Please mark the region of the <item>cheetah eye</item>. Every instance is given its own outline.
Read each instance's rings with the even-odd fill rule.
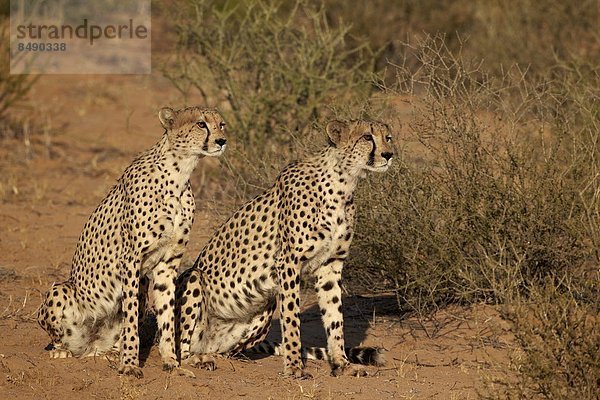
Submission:
[[[368,141],[373,141],[373,136],[371,134],[367,133],[362,136],[362,138]]]
[[[390,136],[386,136],[386,142],[388,142],[388,143],[392,141],[392,137]]]
[[[202,129],[206,129],[207,127],[206,123],[204,121],[201,121],[197,122],[197,125]]]
[[[225,127],[226,125],[226,124],[225,122],[221,122],[219,126],[222,131]]]

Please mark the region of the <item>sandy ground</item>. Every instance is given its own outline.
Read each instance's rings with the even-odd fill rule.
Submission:
[[[414,317],[401,319],[395,312],[395,299],[387,296],[371,297],[347,296],[344,301],[347,341],[349,345],[365,344],[387,348],[387,365],[381,368],[369,367],[369,377],[331,377],[326,363],[309,361],[306,368],[315,378],[308,380],[297,380],[281,377],[282,361],[278,356],[255,359],[219,359],[217,371],[197,371],[195,379],[162,372],[156,347],[147,349],[143,358],[144,379],[118,376],[114,362],[102,358],[50,360],[44,348],[49,341],[45,333],[37,324],[34,316],[43,292],[55,281],[68,277],[70,261],[80,231],[88,216],[136,154],[155,143],[162,133],[156,115],[157,108],[167,104],[181,105],[180,96],[159,74],[148,76],[109,76],[105,77],[43,76],[31,92],[31,127],[26,137],[0,139],[0,399],[170,398],[327,399],[473,399],[484,386],[484,382],[506,368],[513,341],[509,327],[492,307],[454,308],[442,311],[425,321]],[[218,162],[206,161],[195,172],[194,183],[199,209],[186,260],[194,258],[214,227],[223,218],[202,205],[220,195],[205,177],[220,173]],[[326,339],[314,306],[314,294],[310,291],[303,298],[302,333],[303,343],[323,346]],[[272,334],[277,338],[279,326],[275,323]]]

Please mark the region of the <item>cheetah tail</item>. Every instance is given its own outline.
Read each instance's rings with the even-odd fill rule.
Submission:
[[[356,364],[381,366],[385,365],[385,351],[383,348],[371,347],[346,347],[345,352],[350,362]],[[258,354],[264,354],[280,356],[282,353],[281,344],[276,342],[264,341],[247,350],[247,352]],[[310,360],[319,360],[330,361],[329,354],[325,348],[317,347],[302,347],[302,358]]]
[[[345,352],[350,362],[356,364],[369,365],[380,366],[384,366],[386,362],[385,357],[385,351],[383,348],[373,347],[346,347]]]

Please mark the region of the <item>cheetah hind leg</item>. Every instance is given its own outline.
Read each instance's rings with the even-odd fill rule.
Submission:
[[[92,357],[103,356],[110,360],[118,359],[120,351],[121,339],[120,333],[122,328],[121,316],[117,314],[111,317],[107,317],[93,325],[92,330],[96,333],[92,336],[96,338],[89,344],[88,348],[82,357]]]
[[[61,340],[64,335],[63,320],[64,308],[70,297],[71,289],[67,283],[59,283],[52,286],[50,290],[46,293],[40,306],[37,311],[37,320],[39,325],[47,332],[50,337],[51,341],[46,350],[52,351],[62,346]]]
[[[84,353],[89,343],[89,337],[85,328],[82,324],[76,322],[81,320],[76,301],[73,295],[73,291],[69,282],[54,284],[51,289],[47,292],[37,314],[38,323],[50,336],[51,342],[47,349],[51,358],[55,359],[79,356]]]

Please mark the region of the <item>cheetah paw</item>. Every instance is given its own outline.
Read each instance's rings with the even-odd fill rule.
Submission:
[[[133,376],[139,379],[143,378],[143,373],[140,367],[136,366],[129,365],[125,366],[121,365],[118,370],[119,374]]]
[[[364,367],[355,365],[345,364],[347,365],[336,366],[332,367],[331,375],[336,377],[343,376],[347,376],[362,377],[369,376],[367,371]]]
[[[171,371],[180,366],[176,359],[168,357],[161,360],[163,361],[162,368],[165,371]]]
[[[192,367],[205,369],[209,371],[214,371],[216,368],[216,361],[212,356],[203,354],[201,355],[194,355],[186,359],[183,363],[192,366]]]
[[[194,373],[194,372],[182,367],[177,367],[173,370],[180,376],[183,376],[194,379],[196,378],[196,375]]]
[[[71,351],[63,349],[54,349],[49,351],[49,355],[51,359],[60,359],[73,357],[73,355]]]
[[[299,367],[286,367],[283,374],[284,376],[302,380],[312,379],[314,377],[309,373],[304,371],[303,368]]]

